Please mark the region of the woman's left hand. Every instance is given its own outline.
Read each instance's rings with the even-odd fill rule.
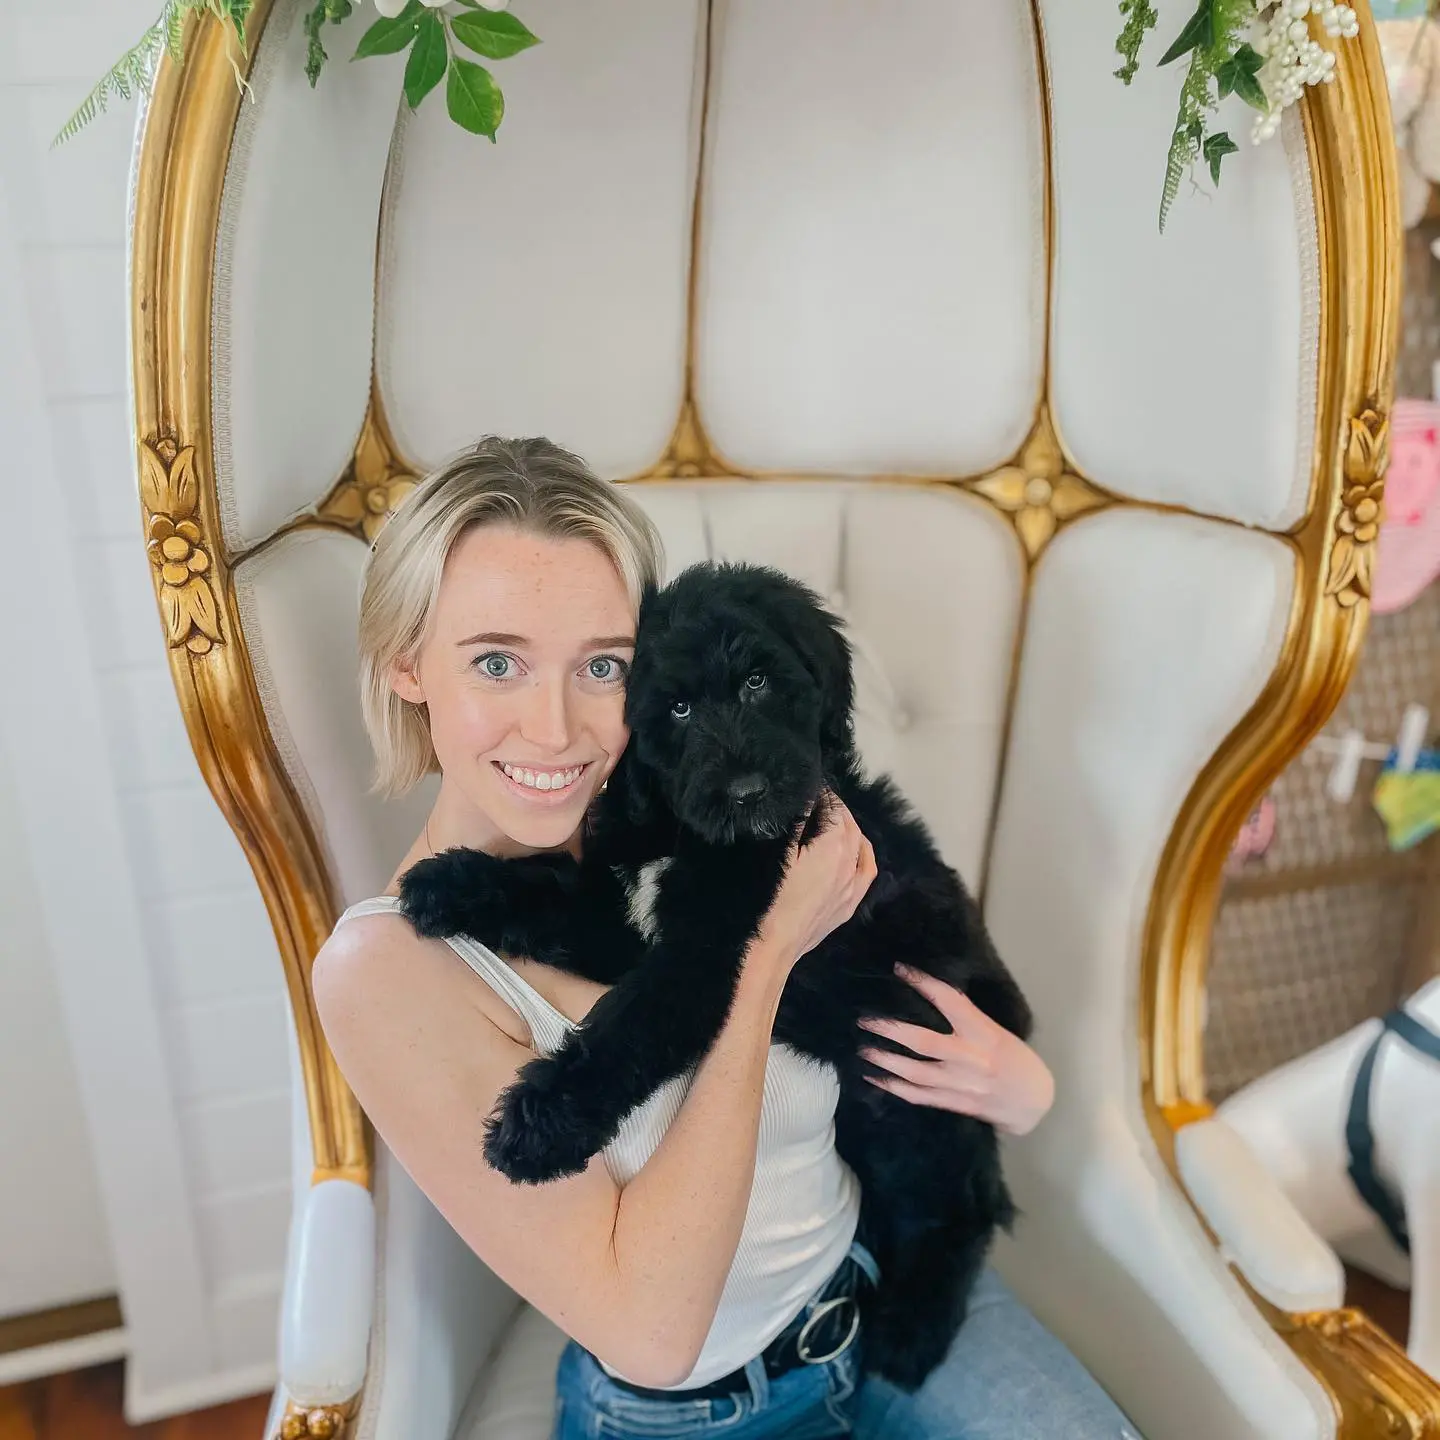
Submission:
[[[1041,1057],[1023,1041],[987,1016],[960,991],[942,981],[899,964],[895,971],[938,1009],[951,1026],[951,1033],[941,1033],[917,1024],[881,1018],[864,1019],[861,1026],[914,1052],[915,1058],[878,1047],[866,1047],[863,1057],[889,1073],[883,1077],[870,1077],[870,1082],[908,1101],[971,1115],[1013,1135],[1027,1134],[1049,1110],[1054,1096],[1054,1080]]]

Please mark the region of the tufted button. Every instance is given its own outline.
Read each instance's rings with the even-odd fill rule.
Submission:
[[[1050,504],[1053,494],[1053,487],[1049,480],[1040,476],[1034,476],[1027,481],[1024,492],[1024,499],[1027,504],[1035,508],[1045,507]]]

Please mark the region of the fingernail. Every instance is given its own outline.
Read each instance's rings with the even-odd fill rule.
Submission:
[[[877,1022],[869,1018],[862,1018],[857,1023],[859,1028],[872,1032],[877,1029]]]
[[[894,967],[896,974],[907,980],[916,978],[917,972],[911,967],[901,962],[897,962]]]

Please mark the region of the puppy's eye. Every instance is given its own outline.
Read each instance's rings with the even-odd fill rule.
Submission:
[[[688,718],[691,712],[691,708],[689,703],[684,701],[677,701],[672,704],[670,713],[674,719],[683,720]]]
[[[745,683],[747,689],[751,691],[759,691],[763,689],[768,681],[765,673],[756,671],[748,676]]]

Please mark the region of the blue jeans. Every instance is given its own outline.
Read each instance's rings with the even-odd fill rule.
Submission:
[[[747,1366],[748,1393],[711,1400],[655,1399],[638,1396],[613,1382],[591,1355],[573,1343],[563,1352],[557,1378],[558,1408],[553,1440],[653,1440],[716,1436],[731,1440],[828,1440],[838,1436],[863,1440],[1139,1440],[1139,1434],[1068,1350],[1019,1303],[993,1270],[985,1270],[974,1289],[968,1315],[946,1358],[915,1394],[904,1393],[882,1379],[864,1375],[860,1343],[855,1344],[827,1364],[798,1366],[772,1381],[758,1359]]]

